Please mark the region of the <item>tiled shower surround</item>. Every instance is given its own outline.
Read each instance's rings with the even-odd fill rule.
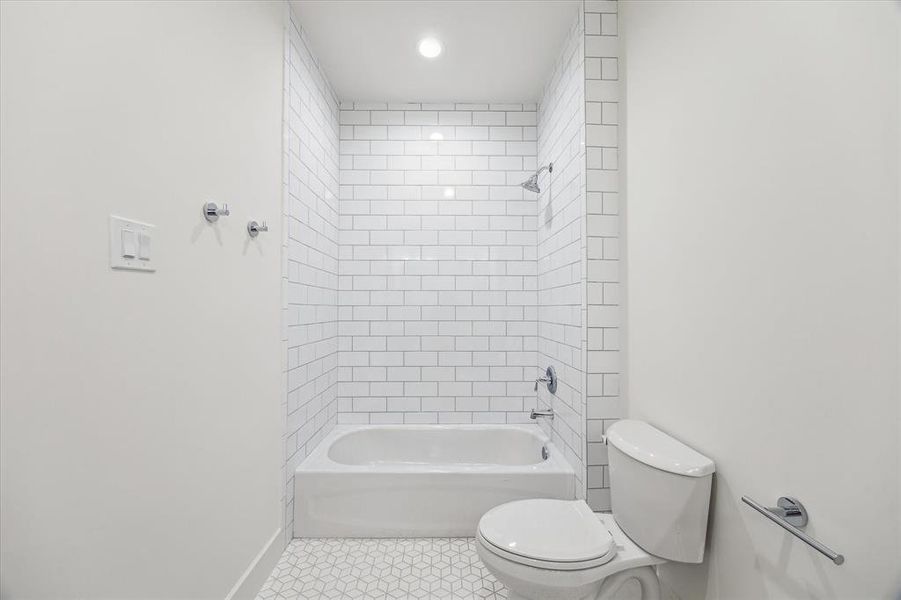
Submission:
[[[618,121],[619,82],[618,75],[617,3],[609,0],[586,0],[583,12],[574,25],[543,94],[539,108],[538,164],[554,163],[554,173],[538,198],[538,367],[553,363],[562,382],[555,396],[540,388],[539,405],[552,407],[558,417],[550,424],[543,423],[576,471],[579,480],[578,491],[595,511],[610,510],[606,447],[600,439],[607,426],[625,414],[619,387],[620,360],[619,337],[620,323]]]
[[[586,0],[584,17],[586,157],[586,216],[585,231],[587,251],[583,253],[587,264],[586,273],[587,340],[586,351],[587,392],[586,409],[588,502],[594,510],[610,510],[607,447],[601,441],[601,435],[613,421],[626,416],[624,402],[620,392],[620,299],[622,294],[620,273],[619,155],[619,98],[617,2],[608,0]]]
[[[283,273],[283,342],[285,346],[285,372],[286,392],[282,408],[285,419],[284,438],[285,478],[285,532],[289,539],[293,530],[294,469],[335,424],[338,353],[337,333],[338,269],[338,102],[310,50],[306,39],[293,18],[286,35],[285,86],[284,206]]]
[[[378,104],[342,103],[341,124],[338,423],[499,423],[527,421],[535,400],[532,383],[536,361],[536,236],[535,195],[518,185],[536,168],[536,105],[452,104]]]
[[[583,235],[584,220],[584,184],[585,178],[583,45],[582,20],[578,19],[574,24],[542,96],[539,127],[539,150],[540,164],[554,163],[553,173],[540,181],[541,190],[535,208],[538,218],[538,366],[554,365],[559,381],[555,396],[542,385],[538,395],[541,406],[554,408],[555,420],[541,422],[557,446],[563,449],[578,478],[577,490],[580,497],[585,498],[585,445],[584,346],[585,332],[583,325],[585,239]]]
[[[579,493],[596,510],[610,509],[606,449],[600,441],[607,425],[625,414],[619,390],[619,312],[618,83],[616,1],[587,0],[569,35],[538,104],[418,103],[403,104],[340,102],[340,107],[297,25],[290,29],[286,48],[285,245],[286,435],[286,532],[293,530],[293,470],[335,423],[528,423],[528,411],[539,404],[555,408],[556,420],[542,423],[577,472]],[[556,396],[532,387],[547,365],[553,363],[561,380]],[[552,161],[554,172],[540,176],[541,194],[525,191],[518,185],[538,167]]]

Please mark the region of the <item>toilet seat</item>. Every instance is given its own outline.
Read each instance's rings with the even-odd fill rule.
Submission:
[[[534,560],[506,551],[485,539],[481,531],[477,532],[476,549],[480,559],[489,571],[510,590],[511,598],[541,600],[552,598],[564,600],[617,597],[607,592],[615,594],[622,582],[633,578],[642,582],[642,600],[660,600],[659,588],[653,566],[668,562],[646,552],[629,539],[619,527],[611,514],[594,514],[594,518],[612,536],[614,550],[604,563],[595,558],[595,566],[585,566],[592,563],[555,562]]]
[[[545,499],[533,499],[508,503],[494,508],[487,512],[480,521],[477,534],[486,549],[505,559],[521,564],[543,569],[558,570],[578,570],[589,569],[605,564],[613,559],[617,551],[617,547],[611,534],[583,500],[571,501]]]

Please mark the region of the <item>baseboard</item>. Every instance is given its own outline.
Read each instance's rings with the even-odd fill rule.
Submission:
[[[276,564],[284,549],[283,543],[284,539],[282,528],[279,528],[272,536],[256,556],[228,594],[224,600],[253,600]]]

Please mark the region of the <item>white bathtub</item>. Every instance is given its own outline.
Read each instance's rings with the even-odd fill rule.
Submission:
[[[297,468],[295,474],[294,537],[451,537],[474,536],[479,519],[487,510],[502,503],[525,498],[574,498],[575,473],[561,454],[537,425],[348,425],[336,427]],[[549,454],[543,459],[543,448]]]

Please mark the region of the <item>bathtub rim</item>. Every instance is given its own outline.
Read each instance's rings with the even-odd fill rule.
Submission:
[[[306,473],[407,474],[432,474],[447,473],[486,474],[542,472],[564,472],[575,475],[575,471],[548,435],[536,424],[337,424],[298,465],[295,469],[295,475]],[[460,430],[490,431],[498,429],[521,431],[538,439],[549,451],[548,459],[540,462],[524,465],[453,463],[424,464],[420,463],[405,464],[401,463],[369,464],[355,465],[336,462],[328,455],[329,447],[340,439],[355,432],[370,430],[414,430],[427,431]]]

